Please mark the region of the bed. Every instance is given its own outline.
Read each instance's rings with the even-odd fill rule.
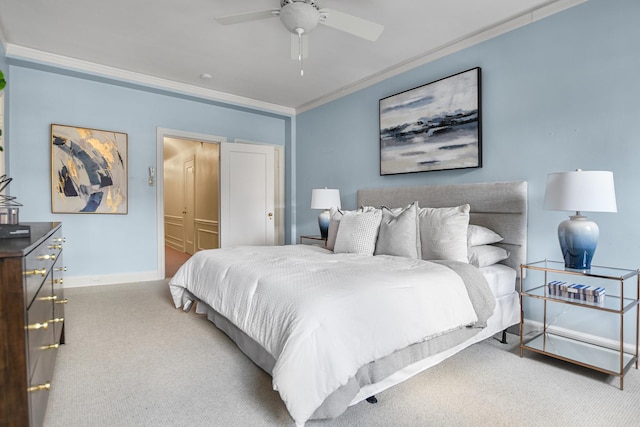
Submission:
[[[309,419],[333,418],[365,399],[373,401],[373,396],[435,365],[473,344],[500,333],[519,322],[520,310],[516,284],[520,264],[526,262],[527,182],[500,182],[416,187],[360,189],[357,196],[358,210],[333,212],[328,245],[331,249],[306,245],[225,248],[198,252],[170,280],[169,285],[175,306],[188,312],[195,302],[197,312],[203,314],[230,337],[247,356],[272,376],[274,389],[278,391],[296,425],[301,426]],[[371,249],[371,221],[378,223]]]

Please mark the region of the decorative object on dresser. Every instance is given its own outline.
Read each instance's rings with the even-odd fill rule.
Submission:
[[[322,238],[326,239],[328,234],[328,229],[330,221],[330,215],[329,208],[341,208],[339,189],[329,189],[325,187],[324,189],[312,189],[311,209],[321,209],[322,211],[318,217],[319,226]]]
[[[554,210],[575,211],[576,215],[571,215],[569,220],[562,221],[558,227],[558,238],[566,268],[581,271],[588,271],[597,246],[599,235],[599,228],[595,222],[587,220],[586,216],[582,215],[581,211],[602,212],[617,212],[613,173],[606,171],[583,171],[578,169],[571,172],[552,173],[548,175],[544,203],[545,209]]]
[[[52,169],[52,213],[95,213],[126,214],[128,209],[128,200],[127,155],[128,137],[126,133],[52,124],[51,129]]]
[[[19,224],[19,207],[23,206],[15,200],[16,198],[12,196],[8,196],[4,194],[6,187],[11,183],[12,179],[3,174],[0,178],[0,238],[20,238],[29,237],[30,233],[30,226]]]
[[[52,378],[58,346],[64,342],[64,304],[63,285],[62,246],[61,223],[49,222],[25,223],[31,228],[31,236],[27,238],[0,240],[0,388],[2,395],[0,402],[0,422],[11,427],[41,426],[43,422]]]
[[[481,100],[481,69],[477,67],[379,100],[380,146],[380,175],[482,167]]]

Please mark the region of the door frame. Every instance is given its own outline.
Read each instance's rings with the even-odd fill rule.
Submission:
[[[164,242],[165,238],[164,227],[164,172],[163,168],[164,160],[164,154],[163,150],[165,137],[180,139],[185,139],[213,143],[228,142],[226,137],[196,133],[194,132],[157,127],[156,132],[156,198],[157,204],[156,208],[157,236],[157,280],[161,280],[165,278],[165,257]]]

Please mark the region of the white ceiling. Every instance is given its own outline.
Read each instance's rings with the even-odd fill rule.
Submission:
[[[290,35],[277,17],[229,26],[218,25],[214,17],[256,10],[279,8],[280,0],[102,0],[0,0],[0,37],[8,57],[28,60],[170,89],[243,104],[295,112],[311,107],[442,55],[580,3],[585,0],[317,0],[319,7],[334,9],[384,25],[384,32],[374,43],[322,25],[309,34],[309,56],[304,61],[304,76],[300,77],[298,61],[290,59]],[[213,77],[207,80],[200,78],[204,72]]]

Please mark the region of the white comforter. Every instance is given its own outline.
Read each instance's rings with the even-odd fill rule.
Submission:
[[[336,254],[318,247],[305,245],[291,245],[275,247],[241,247],[198,252],[179,270],[169,283],[175,306],[181,308],[185,289],[220,313],[266,349],[276,360],[272,375],[274,389],[278,391],[289,412],[298,425],[303,425],[330,394],[348,381],[361,366],[414,343],[478,321],[462,279],[449,268],[434,263],[389,256],[367,256],[351,254]]]

